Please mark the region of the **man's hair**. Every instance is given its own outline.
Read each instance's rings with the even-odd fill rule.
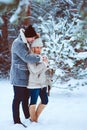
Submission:
[[[26,38],[31,37],[37,37],[37,34],[35,30],[32,26],[33,25],[29,25],[29,26],[25,28],[25,32],[24,33]]]

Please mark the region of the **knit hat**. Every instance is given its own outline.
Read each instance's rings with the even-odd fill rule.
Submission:
[[[25,30],[25,32],[24,33],[26,38],[30,37],[34,37],[38,35],[37,34],[33,27],[31,26],[33,25],[29,25]]]
[[[41,38],[39,38],[35,39],[35,40],[31,45],[31,47],[43,47],[43,44]]]

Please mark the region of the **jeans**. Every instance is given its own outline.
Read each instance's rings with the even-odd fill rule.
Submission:
[[[22,102],[22,106],[25,118],[29,118],[30,115],[29,114],[28,102],[29,98],[29,92],[27,88],[26,87],[14,86],[13,87],[14,93],[14,97],[12,106],[13,116],[14,123],[18,123],[21,122],[20,119],[20,112],[19,111],[20,107],[20,103]]]
[[[37,103],[38,96],[40,96],[41,102],[41,104],[45,104],[45,106],[48,102],[48,98],[47,89],[45,86],[44,88],[30,89],[29,88],[30,101],[30,105],[33,105]]]

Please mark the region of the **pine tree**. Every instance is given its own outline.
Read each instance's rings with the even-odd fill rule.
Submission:
[[[84,56],[84,52],[87,51],[87,46],[86,48],[87,41],[85,35],[87,34],[82,30],[83,26],[82,22],[83,24],[82,18],[79,11],[80,6],[81,3],[78,4],[79,6],[78,8],[76,4],[71,1],[67,2],[67,1],[54,1],[50,0],[46,2],[41,4],[42,5],[38,5],[38,3],[32,3],[32,8],[31,13],[32,15],[31,20],[34,24],[38,31],[41,35],[46,48],[44,48],[43,53],[49,57],[50,67],[54,69],[55,72],[54,77],[54,85],[59,83],[63,84],[64,83],[69,83],[67,86],[71,89],[77,87],[72,85],[69,82],[72,78],[76,79],[76,85],[78,84],[79,86],[81,78],[82,79],[84,79],[84,76],[87,76],[86,70],[87,64],[86,66],[87,60],[86,56]],[[83,84],[83,85],[87,84],[85,81]],[[39,7],[39,10],[37,10],[37,7]],[[82,57],[80,55],[81,53]],[[37,19],[38,16],[38,21]]]

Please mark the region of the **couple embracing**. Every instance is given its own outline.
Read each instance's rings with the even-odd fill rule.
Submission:
[[[46,56],[41,56],[41,52],[43,45],[42,41],[39,35],[40,34],[37,34],[35,30],[32,26],[33,25],[29,25],[24,31],[24,29],[20,29],[20,31],[19,35],[14,41],[12,45],[11,52],[11,54],[12,58],[11,63],[10,80],[13,85],[13,89],[14,95],[12,106],[13,118],[14,124],[21,124],[25,126],[21,121],[20,116],[20,104],[22,101],[22,106],[24,115],[26,119],[30,119],[33,122],[38,122],[38,118],[42,111],[44,109],[48,102],[47,87],[48,84],[47,83],[46,71],[49,69],[48,64],[48,60]],[[38,96],[40,97],[41,101],[37,107],[36,106],[38,98]]]

